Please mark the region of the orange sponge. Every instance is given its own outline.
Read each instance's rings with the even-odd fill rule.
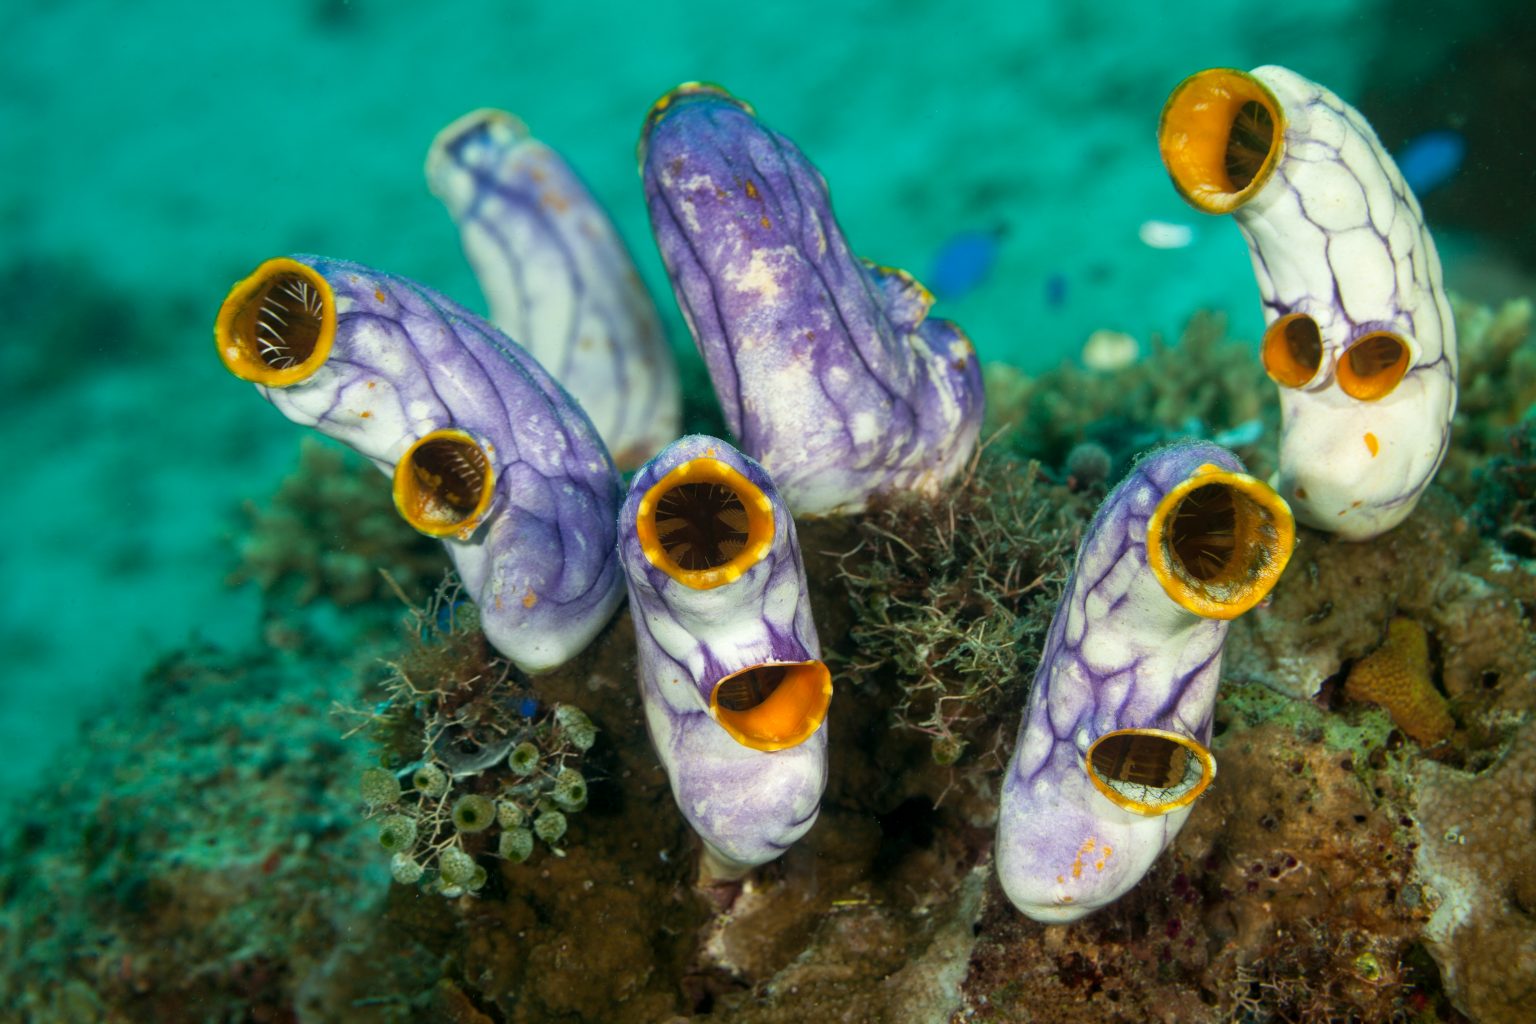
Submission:
[[[1375,703],[1383,707],[1402,731],[1422,745],[1431,746],[1447,738],[1455,727],[1445,699],[1434,687],[1430,677],[1427,636],[1423,627],[1411,619],[1398,617],[1391,622],[1387,638],[1381,647],[1355,665],[1346,680],[1344,692],[1350,699]]]

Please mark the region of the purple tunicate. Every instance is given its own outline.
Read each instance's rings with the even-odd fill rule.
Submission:
[[[682,311],[704,358],[728,424],[743,449],[770,471],[787,503],[798,515],[858,511],[877,492],[894,489],[935,491],[960,470],[976,446],[984,401],[979,366],[970,342],[955,324],[927,317],[933,296],[906,273],[862,262],[851,252],[834,217],[825,181],[792,141],[761,124],[750,107],[716,88],[689,84],[671,92],[652,108],[642,137],[642,173],[653,229]]]
[[[634,469],[679,434],[682,395],[676,367],[656,310],[623,243],[605,211],[558,152],[531,136],[519,120],[499,110],[478,110],[456,120],[435,138],[427,162],[427,179],[458,225],[466,252],[489,303],[492,321],[533,355],[576,398],[593,421],[621,469]]]
[[[1047,922],[1071,921],[1120,897],[1138,881],[1176,833],[1216,771],[1209,747],[1221,656],[1229,621],[1267,596],[1287,562],[1295,537],[1289,508],[1268,486],[1244,473],[1235,455],[1209,442],[1186,442],[1159,449],[1142,459],[1106,499],[1089,526],[1048,634],[1020,733],[1002,788],[997,837],[997,866],[1004,890],[1025,915]]]
[[[615,516],[621,485],[610,457],[585,413],[534,359],[485,321],[420,284],[358,264],[311,255],[268,260],[229,292],[214,329],[220,355],[232,373],[250,382],[287,417],[349,445],[394,477],[395,505],[415,528],[443,540],[492,644],[526,672],[554,668],[582,649],[610,617],[622,595],[615,545]]]
[[[778,856],[814,824],[826,778],[826,715],[831,696],[831,678],[821,656],[793,520],[763,468],[720,439],[695,434],[671,444],[636,475],[620,514],[619,551],[627,579],[639,659],[640,686],[651,739],[670,780],[679,809],[705,842],[702,876],[711,881],[731,879]]]

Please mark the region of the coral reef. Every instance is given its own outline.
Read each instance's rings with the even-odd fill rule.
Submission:
[[[996,720],[1019,706],[1085,520],[1092,506],[1080,495],[1041,479],[1038,463],[1019,461],[994,445],[983,449],[954,487],[937,498],[906,494],[883,495],[857,524],[857,540],[838,558],[837,573],[849,601],[848,643],[837,674],[865,694],[892,693],[891,722],[929,737],[933,761],[944,766],[1003,748]]]
[[[1416,726],[1407,718],[1351,760],[1369,769],[1376,806],[1400,825],[1417,855],[1417,873],[1399,894],[1438,914],[1420,929],[1457,1005],[1479,1020],[1510,1019],[1509,986],[1530,985],[1530,979],[1506,959],[1491,967],[1490,951],[1532,941],[1517,864],[1529,864],[1529,826],[1518,823],[1533,804],[1530,779],[1521,766],[1530,756],[1530,722],[1536,713],[1536,635],[1529,616],[1536,603],[1536,568],[1477,535],[1451,497],[1433,487],[1403,525],[1363,547],[1304,532],[1290,573],[1283,579],[1267,612],[1236,628],[1228,680],[1251,679],[1302,699],[1317,693],[1318,701],[1286,700],[1281,713],[1291,715],[1332,703],[1340,680],[1369,662],[1395,617],[1412,619],[1428,633],[1428,683],[1446,695],[1454,729],[1445,741],[1421,755],[1400,736]],[[1459,839],[1480,800],[1489,804],[1474,844],[1465,851]],[[1348,705],[1330,713],[1320,732],[1339,734],[1339,717],[1363,721]],[[1431,740],[1448,730],[1443,718],[1420,739]],[[1489,769],[1501,756],[1514,767]]]
[[[1529,943],[1530,728],[1536,708],[1536,570],[1523,558],[1531,506],[1527,306],[1491,312],[1461,306],[1469,390],[1456,429],[1468,442],[1402,526],[1360,545],[1306,531],[1272,599],[1233,626],[1209,744],[1221,768],[1175,839],[1131,893],[1071,928],[1025,921],[992,878],[997,779],[1072,552],[1105,488],[1140,450],[1181,436],[1228,438],[1261,477],[1273,470],[1278,421],[1253,348],[1224,339],[1220,318],[1197,315],[1178,343],[1029,378],[997,366],[985,375],[996,438],[938,494],[881,494],[860,518],[797,523],[821,651],[844,695],[817,728],[828,744],[819,820],[782,856],[729,887],[697,887],[699,846],[647,741],[635,621],[625,615],[601,625],[589,647],[532,683],[485,642],[479,612],[448,586],[425,598],[442,557],[398,524],[379,478],[326,448],[306,449],[301,473],[254,523],[239,572],[267,591],[267,649],[236,656],[196,649],[157,668],[143,700],[104,710],[6,845],[0,876],[0,1000],[36,1020],[206,1019],[579,1022],[881,1020],[1449,1021],[1514,1019],[1522,977],[1491,954]],[[1426,751],[1381,708],[1342,699],[1351,670],[1364,676],[1397,617],[1426,630],[1424,682],[1448,699],[1450,736]],[[884,300],[912,315],[911,282],[877,274]],[[61,820],[56,807],[89,808],[83,829]],[[404,638],[393,628],[402,594],[412,606]],[[315,712],[332,703],[350,711],[334,723]],[[691,420],[714,415],[689,394]],[[371,742],[340,743],[349,727]]]
[[[1418,781],[1512,788],[1523,763],[1487,774],[1532,704],[1533,641],[1522,609],[1536,605],[1536,573],[1476,535],[1447,494],[1434,490],[1400,529],[1361,546],[1307,532],[1271,603],[1235,623],[1211,743],[1221,771],[1168,851],[1129,895],[1076,926],[1042,926],[1020,917],[991,877],[998,748],[1007,740],[1070,549],[1094,499],[1051,483],[993,446],[949,494],[890,500],[861,521],[800,524],[821,641],[843,691],[828,720],[830,763],[820,822],[782,858],[746,879],[727,913],[693,887],[696,846],[645,736],[630,618],[622,615],[568,665],[539,678],[534,728],[558,744],[558,707],[580,706],[599,736],[580,761],[589,801],[553,854],[545,845],[526,861],[496,856],[500,824],[462,836],[485,878],[473,895],[453,897],[391,882],[377,827],[409,802],[430,709],[454,714],[453,693],[525,695],[515,674],[490,689],[449,687],[381,705],[391,685],[474,679],[495,661],[451,597],[386,636],[377,621],[399,618],[398,599],[352,606],[340,624],[264,654],[180,656],[157,670],[144,700],[103,713],[4,852],[0,996],[38,1020],[240,1018],[401,1022],[415,1020],[656,1022],[691,1017],[748,1022],[1014,1020],[1459,1020],[1421,943],[1442,887],[1421,882],[1421,846],[1458,823],[1415,803]],[[1396,607],[1430,629],[1433,678],[1450,692],[1457,725],[1441,767],[1401,737],[1382,709],[1333,699],[1345,668],[1376,647]],[[1504,976],[1482,971],[1488,938],[1522,922],[1522,889],[1465,889],[1466,924],[1431,946],[1461,1007],[1488,1014]],[[1230,672],[1241,661],[1255,678],[1280,679],[1307,644],[1321,648],[1322,700],[1299,700]],[[883,646],[914,660],[923,634],[951,644],[1019,631],[1019,643],[987,645],[985,660],[886,661]],[[932,736],[897,724],[923,721],[940,707],[967,711],[943,720],[976,745],[955,767],[935,764]],[[1518,867],[1517,837],[1493,825],[1437,852],[1450,859],[1480,852]],[[514,776],[509,752],[483,772],[455,780],[446,813],[466,794],[495,800]],[[85,831],[59,822],[59,800],[102,809]],[[333,722],[315,712],[336,700],[370,713]],[[388,756],[338,739],[360,723]],[[924,634],[930,587],[949,625]],[[1321,593],[1338,608],[1309,624]]]
[[[234,539],[240,562],[229,577],[230,584],[256,582],[272,609],[305,604],[321,595],[341,606],[389,598],[397,586],[418,601],[426,599],[447,564],[440,547],[402,523],[376,470],[353,454],[315,439],[306,437],[300,445],[298,465],[266,505],[246,502],[246,528]]]
[[[998,888],[990,888],[966,989],[966,1009],[979,1021],[1248,1021],[1395,1020],[1407,1014],[1418,977],[1407,963],[1426,910],[1409,899],[1412,836],[1374,794],[1375,771],[1362,776],[1365,760],[1354,735],[1324,732],[1327,711],[1309,704],[1287,709],[1291,720],[1262,721],[1286,700],[1260,694],[1226,693],[1218,706],[1218,733],[1213,748],[1222,770],[1171,848],[1137,889],[1111,907],[1071,927],[1040,927],[1019,917]]]
[[[1430,672],[1428,638],[1424,628],[1411,619],[1400,617],[1392,619],[1383,645],[1350,668],[1343,694],[1353,700],[1375,703],[1387,710],[1396,725],[1407,735],[1424,746],[1433,746],[1450,736],[1454,726],[1445,698],[1434,687]]]
[[[1290,568],[1267,605],[1234,624],[1217,716],[1215,751],[1222,771],[1180,838],[1139,889],[1107,912],[1072,930],[1043,932],[1019,923],[993,888],[967,986],[968,1006],[984,1019],[1081,1020],[1084,995],[1092,998],[1094,1019],[1461,1020],[1440,986],[1442,969],[1457,1007],[1496,1020],[1520,974],[1504,960],[1490,960],[1489,934],[1521,943],[1526,919],[1514,887],[1469,887],[1461,893],[1471,926],[1453,938],[1426,927],[1439,895],[1424,866],[1436,842],[1442,858],[1468,856],[1465,844],[1445,841],[1438,822],[1419,824],[1418,796],[1444,784],[1475,785],[1495,799],[1486,771],[1501,751],[1530,743],[1529,728],[1512,732],[1536,710],[1536,568],[1523,558],[1529,474],[1524,413],[1530,406],[1529,304],[1515,301],[1495,310],[1457,302],[1466,387],[1455,425],[1456,440],[1441,476],[1451,493],[1432,487],[1408,521],[1366,545],[1347,544],[1304,529]],[[1174,374],[1203,382],[1192,394],[1196,409],[1220,395],[1262,401],[1252,350],[1220,339],[1218,323],[1196,320],[1185,338],[1189,354],[1156,345],[1147,360],[1115,373],[1090,374],[1067,366],[1030,381],[1005,368],[988,367],[989,416],[1017,428],[1008,442],[1054,466],[1070,484],[1078,474],[1063,463],[1074,443],[1097,442],[1120,458],[1124,423],[1155,422],[1174,429],[1181,398]],[[1338,702],[1349,671],[1382,645],[1394,617],[1412,618],[1428,632],[1428,682],[1448,700],[1455,732],[1427,758],[1380,709]],[[1488,864],[1520,859],[1522,841],[1513,829],[1489,828],[1479,839]],[[1270,873],[1291,884],[1302,873],[1315,883],[1313,908],[1276,904]],[[1192,930],[1188,914],[1171,924],[1172,911],[1184,902],[1212,909]],[[1170,934],[1219,953],[1192,965]],[[1512,768],[1498,776],[1514,802],[1530,788]],[[1316,815],[1318,792],[1328,792],[1338,812],[1326,821]],[[1264,921],[1261,931],[1215,924],[1226,919]],[[1211,843],[1217,860],[1191,858],[1196,843]],[[1273,764],[1288,764],[1297,774],[1275,777]],[[1314,807],[1305,817],[1289,812],[1299,802]],[[1159,394],[1169,412],[1152,420]],[[1255,886],[1242,876],[1258,864]],[[1337,893],[1361,894],[1335,906]]]
[[[328,640],[319,636],[295,651],[242,652],[195,649],[170,656],[152,670],[132,698],[100,712],[47,773],[47,799],[25,807],[6,835],[0,866],[0,1006],[28,1021],[291,1020],[296,990],[377,896],[379,881],[353,809],[358,756],[322,712],[357,668],[347,650],[355,638],[343,627]]]
[[[309,977],[304,1008],[319,1019],[403,1021],[428,1010],[473,1020],[582,1021],[637,1024],[699,1016],[743,1022],[812,1019],[943,1021],[956,1004],[979,907],[985,834],[951,812],[932,812],[928,797],[911,798],[914,777],[935,792],[942,783],[915,736],[901,731],[864,745],[868,724],[856,715],[834,725],[832,748],[845,769],[831,775],[820,824],[785,856],[745,881],[727,914],[692,886],[697,846],[671,799],[667,779],[645,739],[644,717],[632,678],[635,643],[630,620],[622,616],[585,654],[538,681],[543,699],[582,702],[605,737],[590,750],[591,800],[565,856],[520,863],[494,860],[477,898],[421,900],[407,886],[393,886],[372,927],[355,929],[326,966]],[[905,763],[920,767],[892,778],[887,766]]]
[[[389,854],[394,881],[451,897],[479,891],[489,876],[477,859],[487,852],[516,863],[530,859],[537,839],[558,854],[572,815],[587,807],[587,782],[581,771],[582,755],[592,747],[598,732],[584,712],[572,704],[541,705],[530,686],[509,662],[493,653],[479,627],[478,608],[463,598],[456,582],[448,580],[423,607],[410,609],[407,650],[387,662],[388,671],[366,708],[349,712],[358,722],[351,732],[366,732],[379,748],[379,763],[363,772],[358,783],[368,818],[375,821],[379,845]]]
[[[1172,344],[1154,336],[1147,356],[1116,371],[1085,370],[1069,362],[1031,379],[1003,364],[986,364],[988,434],[1007,428],[1006,445],[1020,456],[1062,473],[1073,447],[1085,442],[1097,443],[1111,455],[1112,467],[1105,476],[1113,480],[1124,474],[1134,456],[1149,447],[1179,438],[1202,437],[1228,443],[1257,477],[1265,478],[1274,470],[1278,419],[1269,384],[1250,343],[1227,338],[1223,316],[1202,312],[1192,317],[1182,334]],[[1262,427],[1257,435],[1238,441],[1220,435],[1252,423]]]
[[[1422,510],[1369,546],[1355,549],[1308,530],[1300,534],[1290,570],[1276,588],[1270,607],[1235,624],[1227,678],[1258,681],[1302,699],[1317,695],[1325,683],[1380,646],[1393,616],[1409,616],[1430,631],[1435,669],[1454,708],[1506,707],[1521,700],[1522,677],[1536,661],[1536,640],[1529,627],[1529,609],[1536,594],[1536,572],[1477,535],[1451,496],[1432,487],[1421,504]]]
[[[1425,926],[1425,938],[1443,970],[1445,983],[1456,1005],[1481,1024],[1512,1024],[1529,1019],[1531,993],[1536,990],[1536,857],[1532,857],[1532,839],[1536,829],[1536,723],[1528,720],[1512,737],[1500,761],[1477,776],[1435,763],[1423,764],[1418,777],[1417,816],[1422,833],[1416,861],[1434,912]]]
[[[528,355],[458,306],[403,278],[316,257],[271,261],[233,291],[216,327],[222,357],[294,421],[331,431],[375,464],[312,444],[278,495],[251,515],[235,576],[263,589],[263,622],[198,608],[243,637],[235,652],[192,642],[134,688],[92,658],[103,615],[81,615],[67,671],[110,678],[115,690],[34,789],[17,786],[17,825],[0,836],[0,1015],[30,1021],[500,1022],[571,1024],[1034,1021],[1463,1023],[1528,1017],[1536,950],[1536,415],[1530,304],[1457,305],[1466,389],[1444,473],[1419,499],[1421,458],[1387,532],[1353,544],[1306,528],[1272,596],[1250,589],[1235,625],[1173,621],[1199,638],[1160,646],[1137,628],[1206,609],[1281,560],[1244,542],[1252,526],[1279,540],[1278,513],[1176,506],[1237,465],[1216,444],[1300,494],[1295,405],[1281,419],[1264,367],[1294,395],[1345,378],[1378,411],[1430,372],[1454,378],[1451,350],[1384,333],[1405,310],[1446,333],[1433,251],[1389,161],[1359,161],[1376,141],[1331,94],[1266,71],[1263,91],[1304,95],[1280,126],[1350,128],[1349,143],[1299,133],[1284,166],[1257,113],[1227,104],[1220,175],[1276,184],[1304,215],[1264,222],[1326,245],[1263,247],[1261,280],[1275,327],[1258,347],[1227,339],[1219,316],[1197,315],[1176,343],[1096,330],[1073,365],[1038,376],[988,366],[912,277],[855,259],[833,215],[826,182],[795,146],[718,88],[690,85],[667,95],[645,121],[640,170],[663,260],[703,358],[682,359],[684,421],[724,437],[722,416],[783,485],[715,438],[687,438],[637,475],[629,502],[593,422]],[[561,167],[546,162],[512,188],[492,179],[519,131],[499,115],[461,120],[438,140],[432,172],[483,276],[498,308],[565,321],[553,347],[634,384],[585,325],[646,302],[624,254],[611,249],[579,270],[578,236],[618,241]],[[166,375],[162,360],[100,360],[102,324],[130,323],[163,355],[184,332],[152,329],[156,286],[108,296],[25,269],[0,276],[25,331],[70,343],[5,347],[0,368],[28,416],[57,404],[61,435],[100,439],[126,418],[120,396]],[[1067,926],[1021,916],[1008,845],[1065,848],[1096,872],[1111,852],[1049,801],[1087,794],[1089,827],[1113,820],[1117,859],[1140,846],[1134,870],[1086,897],[1094,916]],[[911,136],[896,210],[963,206],[978,219],[1032,184],[1010,158],[981,178],[942,174]],[[1043,283],[1052,315],[1131,287],[1075,244]],[[255,469],[251,439],[182,426],[174,465],[196,480]],[[652,414],[608,409],[639,440],[609,442],[627,462],[676,435],[668,367]],[[1124,777],[1097,761],[1106,739],[1164,740],[1179,727],[1159,774]],[[157,510],[121,458],[99,483],[147,522]],[[998,796],[1013,737],[1056,761]],[[1338,436],[1374,460],[1397,437],[1357,432],[1358,402]],[[1050,339],[1067,320],[1024,316],[1019,337]],[[81,390],[93,429],[76,432],[62,389]],[[1442,402],[1408,417],[1443,443]],[[654,364],[669,363],[655,319],[639,310]],[[111,376],[59,374],[59,359],[103,363]],[[1110,483],[1135,465],[1133,482],[1090,522]],[[1336,186],[1326,203],[1295,184],[1311,173]],[[399,518],[446,543],[460,576],[442,579],[443,551]],[[77,539],[54,532],[39,550],[71,556]],[[618,614],[618,573],[628,573],[630,614]],[[493,223],[498,204],[538,216]],[[1171,449],[1193,464],[1159,476]],[[1098,74],[1114,93],[1146,83]],[[981,443],[982,384],[994,439]],[[1173,537],[1187,512],[1197,545]]]

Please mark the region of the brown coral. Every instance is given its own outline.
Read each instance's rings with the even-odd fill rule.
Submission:
[[[1424,839],[1417,856],[1418,866],[1439,904],[1424,931],[1430,951],[1439,964],[1447,988],[1458,1008],[1483,1024],[1529,1020],[1531,993],[1536,990],[1536,856],[1532,857],[1531,838],[1536,829],[1536,724],[1530,721],[1516,732],[1501,760],[1492,768],[1476,776],[1429,761],[1421,766],[1417,814]]]
[[[994,884],[991,888],[965,987],[967,1013],[998,1024],[1097,1021],[1101,1022],[1336,1021],[1384,1022],[1405,1019],[1411,994],[1423,986],[1408,961],[1426,912],[1404,895],[1411,869],[1411,843],[1381,792],[1398,793],[1345,750],[1317,740],[1330,713],[1312,703],[1294,702],[1296,722],[1253,725],[1233,707],[1217,711],[1225,726],[1214,743],[1221,771],[1172,847],[1137,888],[1120,902],[1071,926],[1042,926],[1023,919]]]
[[[1357,663],[1350,672],[1345,685],[1345,694],[1352,700],[1374,703],[1386,709],[1401,730],[1422,745],[1431,746],[1446,739],[1455,728],[1445,699],[1434,687],[1430,673],[1428,638],[1424,628],[1410,618],[1396,617],[1390,623],[1387,639],[1377,650]]]
[[[1536,636],[1528,611],[1536,605],[1536,573],[1478,536],[1455,501],[1438,487],[1431,487],[1412,515],[1402,525],[1366,544],[1301,529],[1290,564],[1267,605],[1233,623],[1224,668],[1226,680],[1258,682],[1293,697],[1312,698],[1345,663],[1369,655],[1382,622],[1395,615],[1411,616],[1434,634],[1439,672],[1447,693],[1454,699],[1464,726],[1493,713],[1527,710],[1533,697],[1523,681],[1536,661]]]

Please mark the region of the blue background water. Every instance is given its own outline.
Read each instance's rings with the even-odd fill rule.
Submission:
[[[1228,310],[1236,333],[1253,336],[1260,318],[1245,249],[1232,225],[1192,214],[1169,187],[1155,149],[1156,116],[1170,88],[1187,73],[1212,65],[1286,64],[1358,102],[1371,68],[1388,61],[1410,79],[1432,80],[1447,49],[1488,22],[1481,8],[1452,23],[1403,23],[1403,4],[1301,0],[1289,3],[957,4],[911,1],[753,5],[340,2],[313,0],[230,5],[171,0],[63,0],[49,5],[9,6],[0,23],[0,219],[7,244],[2,394],[11,467],[7,481],[0,745],[25,772],[70,733],[74,720],[128,685],[154,656],[195,634],[228,643],[257,643],[254,594],[223,587],[243,499],[266,498],[293,463],[300,433],[220,368],[211,346],[210,322],[227,287],[264,257],[299,250],[342,256],[407,274],[483,309],[448,218],[423,186],[420,163],[436,130],[480,105],[510,109],[569,158],[611,209],[669,319],[674,345],[688,345],[648,233],[633,154],[637,130],[650,101],[680,80],[716,80],[753,103],[766,121],[796,140],[830,181],[838,216],[858,252],[921,273],[954,233],[1007,225],[994,268],[978,288],[938,311],[963,323],[983,356],[1037,370],[1074,354],[1094,328],[1170,334],[1199,306]],[[1149,218],[1193,227],[1187,249],[1152,250],[1136,234]],[[1480,246],[1448,236],[1451,250],[1481,258]]]

